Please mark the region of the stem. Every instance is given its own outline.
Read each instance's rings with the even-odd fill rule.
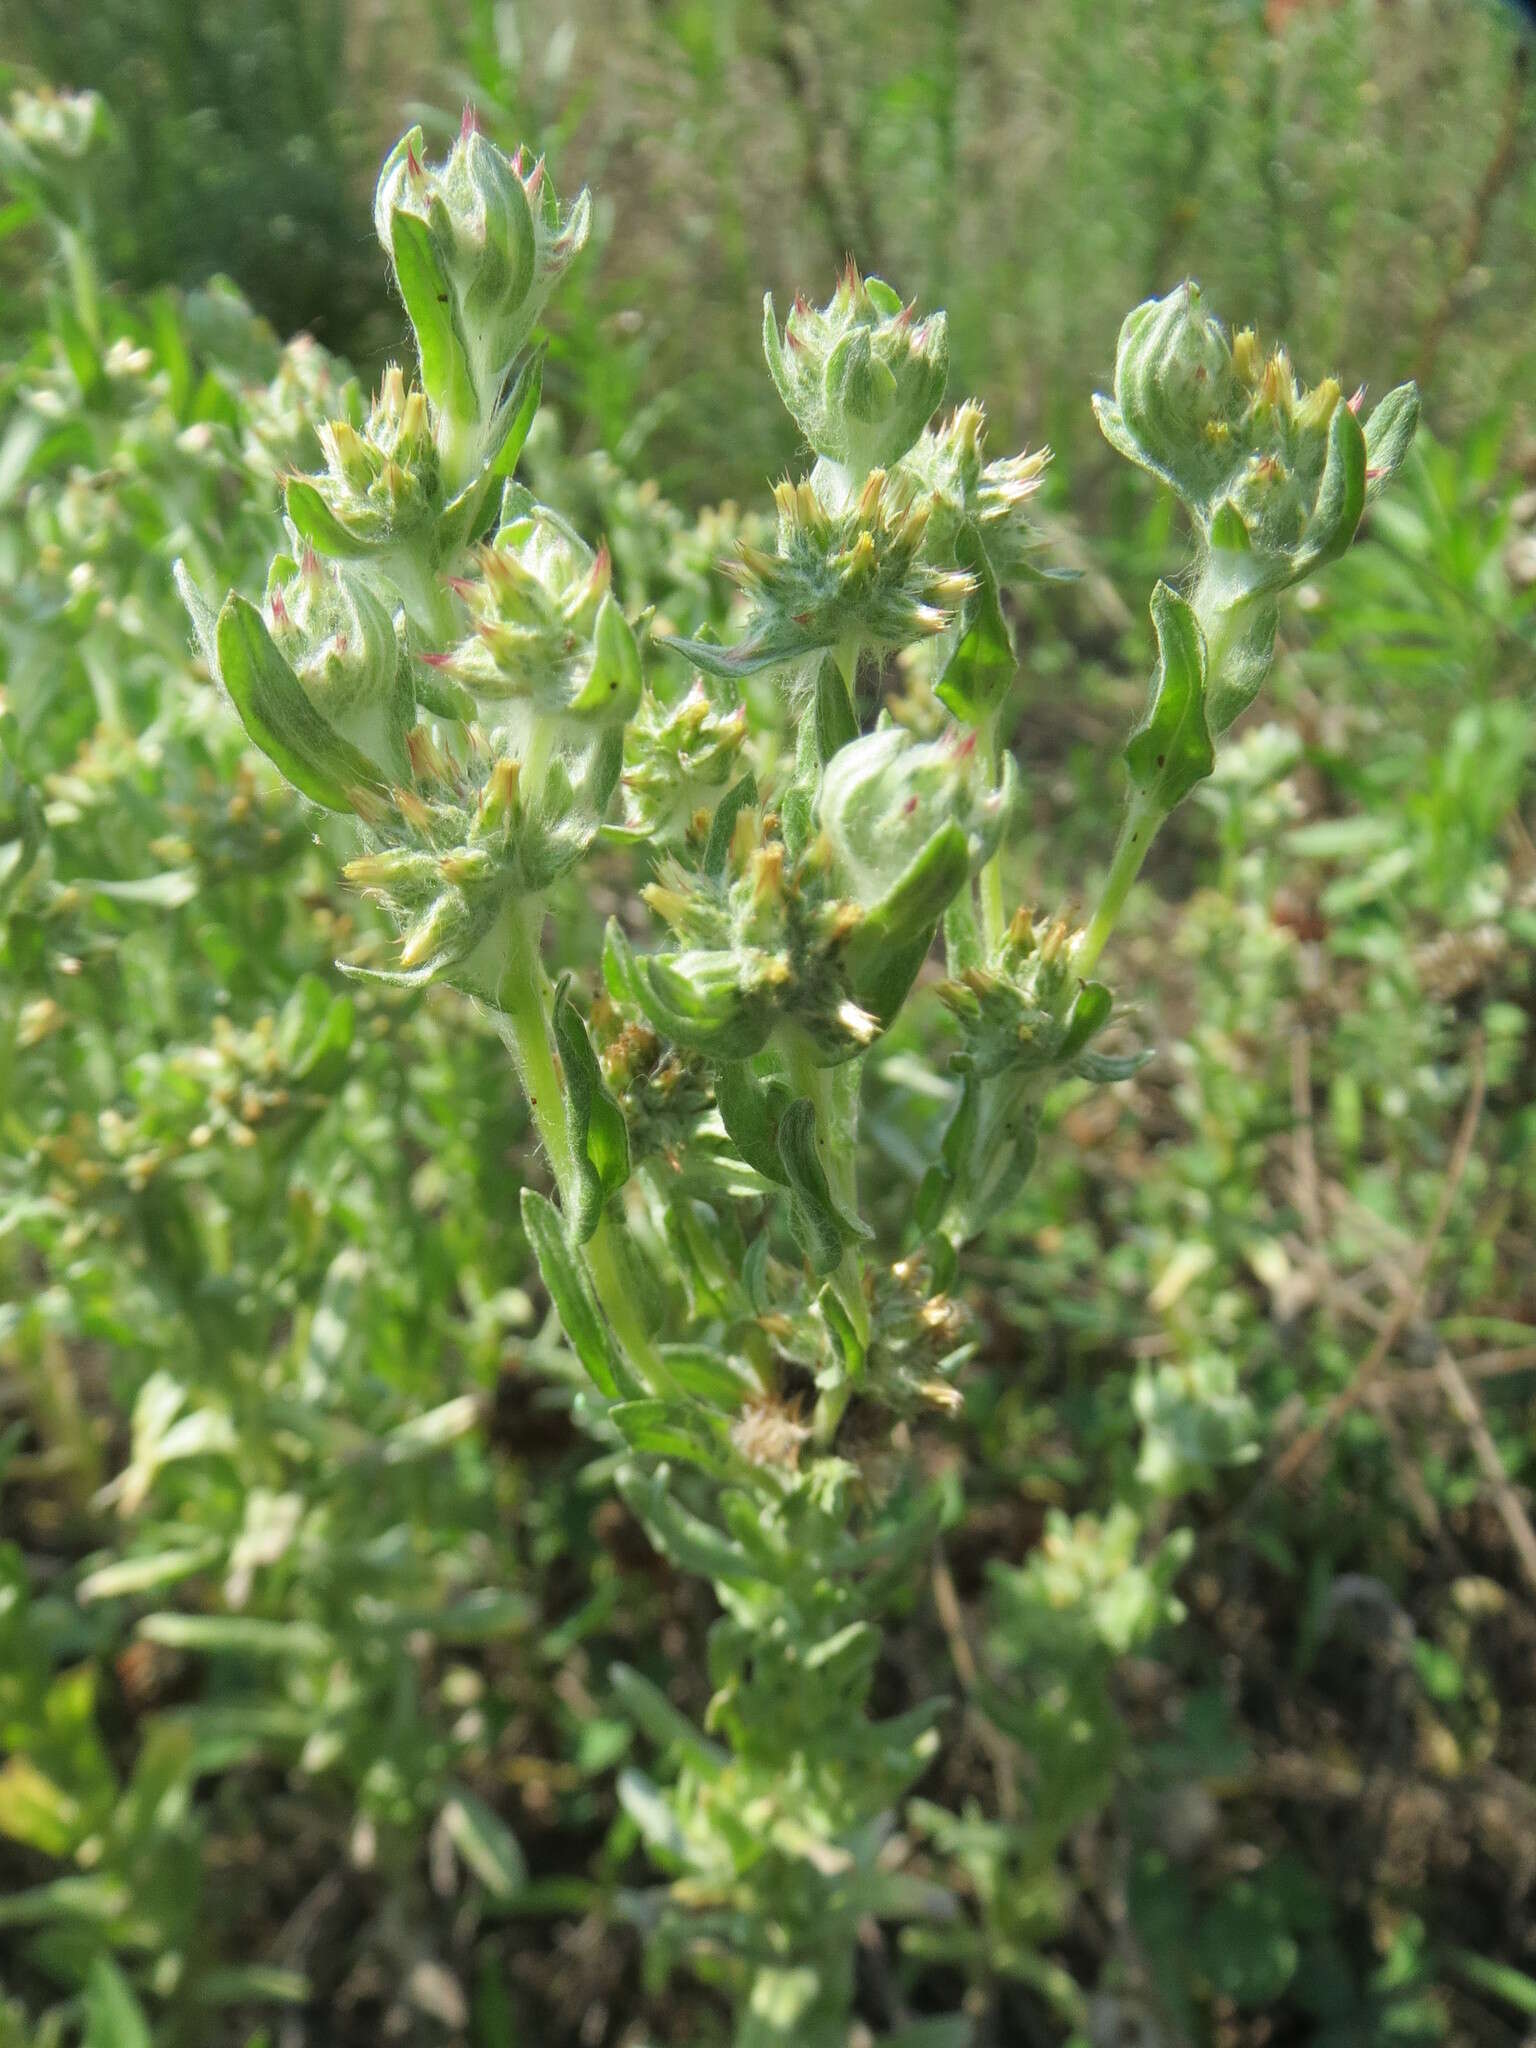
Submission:
[[[71,226],[61,226],[59,232],[62,251],[70,283],[75,312],[91,341],[99,347],[101,340],[100,306],[95,264],[86,234]]]
[[[554,745],[554,728],[551,720],[532,715],[527,743],[522,757],[520,778],[525,803],[531,808],[537,805],[542,795]]]
[[[1007,925],[1001,857],[1001,844],[984,865],[979,876],[979,889],[985,950],[989,958],[996,953],[1002,944]],[[1000,758],[998,727],[999,713],[994,713],[982,729],[981,744],[989,778],[993,786],[997,784]]]
[[[539,939],[544,914],[542,904],[512,913],[506,937],[504,963],[491,996],[498,1023],[511,1054],[541,1143],[547,1153],[563,1206],[569,1211],[573,1189],[574,1161],[551,1023],[553,992],[540,958]]]
[[[445,410],[439,417],[438,445],[445,495],[451,499],[469,482],[481,460],[481,425],[478,417],[464,417]]]
[[[834,1201],[847,1215],[858,1216],[857,1137],[862,1057],[829,1069],[816,1064],[808,1043],[798,1035],[786,1035],[782,1050],[791,1087],[811,1101],[815,1109],[820,1155]],[[863,1291],[863,1257],[858,1243],[848,1244],[829,1281],[862,1344],[867,1347],[870,1331],[869,1314]],[[848,1397],[844,1389],[838,1411]]]
[[[575,1195],[575,1160],[552,1025],[553,988],[543,967],[538,944],[544,913],[541,904],[511,916],[500,982],[494,994],[495,1016],[510,1051],[536,1128],[549,1159],[565,1215],[573,1214]],[[626,1283],[615,1250],[612,1221],[605,1214],[583,1250],[589,1276],[610,1327],[637,1374],[655,1394],[676,1394],[676,1381],[655,1348],[637,1310],[633,1288]]]
[[[633,1287],[626,1282],[616,1254],[614,1227],[605,1213],[587,1244],[582,1248],[593,1287],[612,1330],[631,1363],[654,1395],[679,1396],[679,1385],[654,1346],[637,1310]]]
[[[1086,976],[1096,963],[1108,941],[1162,819],[1162,814],[1142,799],[1133,797],[1124,819],[1105,886],[1098,905],[1075,950],[1074,965],[1079,976]]]

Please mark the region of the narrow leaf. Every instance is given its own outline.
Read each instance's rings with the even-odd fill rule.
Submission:
[[[384,793],[372,763],[329,725],[312,704],[295,674],[276,648],[258,612],[244,598],[231,595],[218,617],[216,639],[219,675],[250,736],[294,786],[327,809],[353,811],[360,792]]]
[[[461,418],[475,417],[477,401],[463,339],[459,334],[449,289],[426,221],[397,207],[390,214],[389,241],[397,279],[417,340],[423,388],[435,407]]]
[[[630,1379],[617,1354],[588,1283],[573,1252],[557,1211],[542,1194],[525,1187],[520,1198],[523,1226],[564,1332],[579,1360],[604,1396],[613,1400],[634,1389],[620,1382]]]

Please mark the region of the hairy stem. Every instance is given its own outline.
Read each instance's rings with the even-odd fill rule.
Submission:
[[[554,991],[541,959],[538,941],[544,915],[541,905],[514,918],[507,939],[504,970],[495,997],[497,1021],[512,1056],[538,1135],[547,1155],[565,1213],[572,1214],[575,1200],[575,1158],[552,1022]],[[646,1331],[630,1285],[624,1279],[615,1248],[613,1223],[605,1215],[583,1250],[589,1278],[612,1331],[635,1371],[656,1394],[676,1393],[676,1383]]]
[[[1114,928],[1162,820],[1162,814],[1138,798],[1133,798],[1127,810],[1101,898],[1075,949],[1074,964],[1079,975],[1086,976],[1096,964]]]
[[[984,940],[988,957],[994,954],[1002,943],[1007,924],[1000,844],[998,849],[984,865],[979,876],[979,890]],[[998,725],[1000,714],[994,713],[982,729],[981,742],[989,783],[994,789],[998,782],[1001,754]]]

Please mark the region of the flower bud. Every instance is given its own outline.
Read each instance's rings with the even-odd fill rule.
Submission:
[[[299,680],[316,712],[378,767],[385,780],[404,781],[411,773],[405,738],[415,707],[394,626],[382,604],[352,574],[322,562],[308,549],[297,569],[285,556],[275,560],[267,594],[267,622],[272,642]]]
[[[69,219],[78,209],[90,175],[90,161],[111,137],[111,119],[105,104],[96,92],[59,92],[47,87],[36,91],[13,92],[8,117],[0,120],[0,172],[11,182],[36,194],[48,211]]]
[[[894,649],[942,633],[975,585],[969,571],[929,560],[924,545],[933,499],[904,468],[891,473],[874,469],[846,502],[830,507],[812,480],[777,485],[778,533],[775,553],[743,545],[726,570],[753,599],[747,638],[729,649],[701,640],[664,640],[706,673],[733,678],[799,661],[808,654],[853,643],[876,650]]]
[[[1207,650],[1205,719],[1212,735],[1220,734],[1256,695],[1272,661],[1277,593],[1343,553],[1353,538],[1365,505],[1404,460],[1418,416],[1417,392],[1410,384],[1391,392],[1364,427],[1332,377],[1310,391],[1300,388],[1284,350],[1264,354],[1250,329],[1229,342],[1219,323],[1204,311],[1197,286],[1187,282],[1164,300],[1148,302],[1127,316],[1118,344],[1114,397],[1094,399],[1101,430],[1117,451],[1166,482],[1185,503],[1201,536],[1201,561],[1192,603]]]
[[[964,835],[971,868],[979,867],[995,850],[1002,827],[1009,792],[989,790],[977,770],[975,740],[953,729],[934,742],[918,741],[905,729],[889,723],[839,749],[824,771],[819,800],[819,820],[832,847],[837,871],[852,898],[866,907],[880,900],[939,831],[956,826]]]
[[[564,522],[523,494],[513,516],[478,555],[479,577],[454,585],[469,607],[473,624],[472,636],[438,664],[486,706],[525,704],[537,715],[573,721],[586,728],[622,726],[639,704],[642,671],[634,635],[610,591],[611,567],[606,549],[594,554]]]
[[[680,701],[670,705],[648,696],[627,734],[623,783],[627,803],[626,826],[651,842],[662,842],[695,829],[700,818],[707,820],[740,771],[741,753],[748,731],[745,705],[718,685],[714,695],[700,679]]]
[[[427,540],[442,497],[438,457],[421,388],[408,384],[398,366],[389,365],[362,430],[343,419],[332,420],[318,431],[326,466],[322,476],[289,478],[286,495],[289,516],[300,535],[322,554],[343,558],[418,548]]]
[[[1117,348],[1114,397],[1094,400],[1101,428],[1116,449],[1169,484],[1188,506],[1210,550],[1228,558],[1222,572],[1227,585],[1247,596],[1272,593],[1343,552],[1352,538],[1367,496],[1387,480],[1405,456],[1418,406],[1411,385],[1393,392],[1363,430],[1335,379],[1327,378],[1311,391],[1300,388],[1283,348],[1264,354],[1250,329],[1230,342],[1191,282],[1161,300],[1147,302],[1126,317]]]
[[[943,397],[948,371],[947,326],[942,312],[917,322],[892,289],[877,278],[863,280],[850,263],[830,303],[817,311],[798,299],[780,335],[770,294],[764,307],[764,347],[769,367],[782,399],[814,451],[846,469],[856,484],[873,468],[891,466],[910,449]]]
[[[550,291],[583,245],[589,231],[590,201],[584,190],[570,208],[562,211],[542,159],[525,173],[521,153],[509,160],[479,132],[468,109],[463,127],[442,166],[429,167],[419,126],[404,136],[386,160],[375,193],[375,221],[380,240],[390,256],[420,347],[424,388],[439,413],[489,423],[514,360],[531,333]]]

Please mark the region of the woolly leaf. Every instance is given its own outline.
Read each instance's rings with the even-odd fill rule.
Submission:
[[[1145,717],[1127,741],[1124,754],[1134,792],[1141,801],[1166,816],[1214,766],[1214,753],[1205,713],[1205,653],[1199,626],[1188,604],[1165,583],[1159,581],[1150,603],[1160,656]]]
[[[580,1210],[571,1219],[572,1235],[583,1244],[596,1229],[607,1201],[623,1186],[630,1173],[628,1132],[622,1111],[604,1083],[583,1022],[570,999],[568,974],[560,982],[553,1011],[553,1026],[562,1063],[572,1139],[581,1186]]]

